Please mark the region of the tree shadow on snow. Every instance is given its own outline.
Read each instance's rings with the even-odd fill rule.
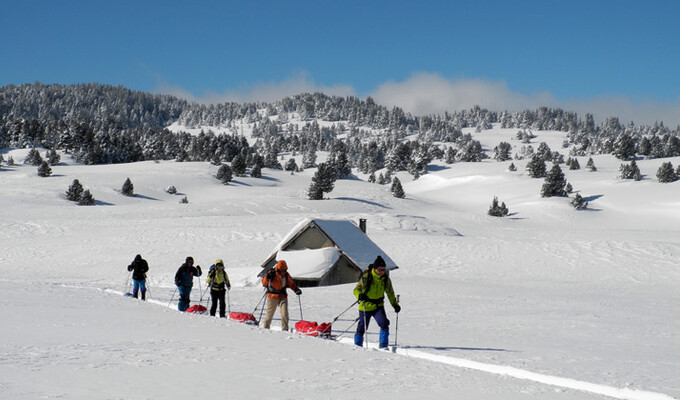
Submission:
[[[356,201],[359,202],[387,209],[391,208],[378,203],[366,200],[354,198],[346,197],[337,197],[336,200]]]
[[[592,195],[594,196],[583,197],[583,200],[589,202],[593,201],[602,197],[604,196],[602,195]]]
[[[95,198],[95,206],[112,206],[115,204],[97,200]]]
[[[235,180],[233,180],[229,182],[229,184],[233,184],[232,183],[236,185],[245,186],[249,187],[253,185],[247,184],[247,183]]]
[[[276,178],[263,175],[259,178],[256,179],[261,179],[276,182],[280,182],[280,180]]]
[[[151,197],[139,194],[135,194],[133,197],[149,200],[159,201],[157,200],[159,199]]]

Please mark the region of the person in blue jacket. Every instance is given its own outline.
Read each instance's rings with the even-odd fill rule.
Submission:
[[[175,283],[179,292],[179,296],[178,309],[181,311],[185,311],[189,308],[190,302],[190,295],[193,284],[193,276],[202,276],[202,271],[200,266],[193,267],[194,259],[189,256],[176,272],[175,279]]]

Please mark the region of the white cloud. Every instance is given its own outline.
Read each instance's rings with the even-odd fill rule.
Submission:
[[[666,126],[674,128],[680,124],[680,98],[673,102],[632,99],[621,96],[604,96],[595,98],[559,100],[549,92],[541,92],[529,95],[511,91],[505,82],[473,79],[448,80],[437,74],[420,72],[401,82],[390,81],[379,85],[376,90],[368,94],[379,104],[389,107],[398,106],[414,115],[437,114],[468,109],[476,105],[495,111],[508,111],[513,112],[545,106],[577,112],[581,119],[587,113],[593,114],[597,123],[611,116],[617,116],[623,125],[633,121],[638,125],[645,124],[650,125],[657,121],[663,121]],[[328,86],[317,84],[308,73],[302,71],[281,82],[269,82],[250,85],[235,89],[228,89],[221,93],[212,92],[196,96],[181,87],[160,83],[156,86],[154,92],[174,95],[188,100],[206,104],[226,102],[273,102],[285,97],[307,92],[320,92],[330,95],[345,96],[356,95],[353,87],[341,84]]]
[[[377,103],[389,106],[398,106],[415,115],[438,113],[468,109],[476,105],[495,111],[518,111],[526,109],[535,109],[542,106],[552,107],[577,112],[581,118],[587,113],[593,114],[597,122],[611,116],[617,116],[624,125],[633,120],[636,124],[652,124],[657,121],[664,121],[664,125],[674,128],[680,123],[680,98],[674,102],[664,102],[652,100],[637,100],[624,97],[606,96],[588,99],[579,99],[559,100],[550,93],[544,92],[528,95],[512,92],[503,81],[495,82],[473,79],[450,81],[436,74],[428,73],[418,73],[403,82],[387,82],[380,85],[371,95]]]

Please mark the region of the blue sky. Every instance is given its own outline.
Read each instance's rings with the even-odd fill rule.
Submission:
[[[329,94],[371,96],[383,105],[398,105],[416,114],[466,108],[476,104],[495,110],[533,108],[544,105],[595,114],[598,120],[614,114],[624,122],[649,123],[660,120],[673,127],[680,123],[680,0],[466,1],[171,1],[32,1],[1,0],[0,35],[0,84],[97,82],[157,93],[170,93],[203,102],[272,100],[304,91],[322,91]]]

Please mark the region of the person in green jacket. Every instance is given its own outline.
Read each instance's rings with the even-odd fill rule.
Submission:
[[[389,326],[390,322],[386,315],[384,305],[385,293],[396,313],[400,312],[401,308],[396,299],[393,288],[385,262],[381,256],[377,256],[375,260],[360,277],[359,281],[354,290],[354,295],[359,301],[359,320],[356,332],[354,338],[354,343],[358,346],[363,346],[364,335],[372,316],[380,327],[379,344],[379,348],[388,348]]]

